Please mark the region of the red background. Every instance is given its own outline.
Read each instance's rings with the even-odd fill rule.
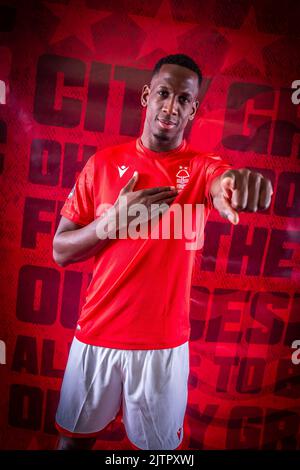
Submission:
[[[300,398],[300,366],[292,363],[292,342],[300,337],[299,302],[299,190],[300,124],[299,107],[291,102],[291,83],[300,77],[299,6],[297,2],[196,0],[108,1],[85,0],[0,2],[0,79],[6,84],[6,102],[0,105],[1,231],[1,339],[6,345],[6,364],[1,364],[0,423],[2,449],[52,449],[57,438],[53,423],[63,373],[77,317],[90,276],[92,264],[88,262],[61,269],[52,260],[52,241],[59,218],[59,211],[85,161],[97,149],[127,141],[141,134],[143,116],[140,103],[140,91],[157,59],[169,53],[186,53],[197,61],[204,75],[198,117],[185,135],[196,148],[220,153],[238,168],[245,167],[258,170],[272,180],[274,191],[271,207],[263,213],[241,214],[239,225],[233,226],[220,217],[216,211],[212,212],[206,227],[206,238],[202,259],[198,258],[192,292],[189,397],[185,421],[184,449],[299,449]],[[119,413],[117,420],[101,432],[95,449],[130,449]]]

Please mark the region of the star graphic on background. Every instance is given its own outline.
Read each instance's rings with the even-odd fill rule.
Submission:
[[[252,6],[241,28],[236,30],[225,28],[219,28],[219,32],[228,40],[231,45],[227,53],[222,67],[222,71],[243,60],[247,60],[247,62],[259,70],[262,75],[265,75],[265,66],[261,50],[266,46],[278,39],[278,36],[259,32],[257,27],[254,8]]]
[[[198,25],[191,23],[184,23],[174,20],[169,0],[163,0],[155,17],[145,17],[137,15],[129,15],[144,31],[146,33],[146,37],[138,56],[137,59],[148,54],[157,49],[162,49],[168,53],[176,53],[178,50],[177,36],[184,34],[184,33]]]
[[[94,50],[94,43],[91,31],[91,25],[108,16],[111,15],[111,12],[100,11],[87,8],[84,0],[72,0],[66,5],[49,3],[45,2],[48,9],[50,9],[54,15],[60,18],[60,23],[50,41],[50,44],[60,41],[71,36],[75,36],[90,49]]]

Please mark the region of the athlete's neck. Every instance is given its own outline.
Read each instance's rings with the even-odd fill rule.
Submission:
[[[167,140],[163,140],[159,139],[153,135],[143,132],[141,136],[140,137],[141,141],[144,146],[152,151],[157,152],[166,152],[171,151],[179,147],[183,140],[183,136],[177,136],[177,138],[171,141]]]

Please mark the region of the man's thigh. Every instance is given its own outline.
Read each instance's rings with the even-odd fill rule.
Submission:
[[[108,423],[114,419],[120,409],[122,398],[121,350],[88,345],[74,338],[72,343],[60,393],[60,399],[56,415],[56,428],[63,434],[70,437],[92,437],[108,425]]]
[[[124,368],[123,399],[123,421],[128,437],[132,443],[140,449],[161,450],[175,449],[181,444],[183,437],[183,427],[188,395],[189,355],[189,343],[187,342],[177,347],[168,349],[137,351],[131,350],[127,352]]]

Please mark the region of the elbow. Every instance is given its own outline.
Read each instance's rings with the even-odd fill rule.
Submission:
[[[64,267],[68,265],[69,263],[58,253],[53,248],[53,259],[57,265],[61,266],[59,267]]]
[[[64,267],[68,265],[69,263],[65,256],[57,250],[55,237],[54,239],[53,242],[53,251],[52,253],[53,259],[57,265],[61,266],[59,267]]]

